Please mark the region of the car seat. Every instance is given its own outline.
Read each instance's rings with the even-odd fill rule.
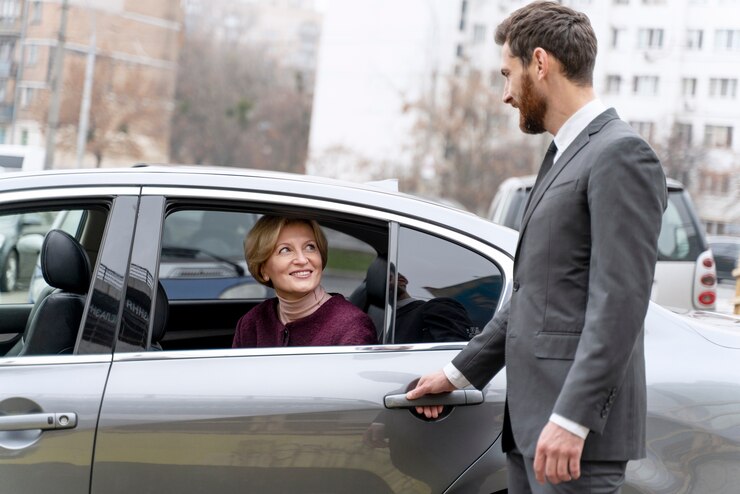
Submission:
[[[86,296],[90,284],[91,270],[88,257],[84,249],[73,237],[61,230],[50,230],[43,241],[40,256],[41,271],[45,281],[53,289],[45,296],[41,296],[33,308],[22,337],[8,354],[20,356],[27,355],[48,355],[72,353],[76,340],[83,314]]]

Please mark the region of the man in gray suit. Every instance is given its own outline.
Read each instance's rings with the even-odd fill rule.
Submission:
[[[503,101],[519,109],[521,130],[534,134],[547,131],[554,136],[524,213],[516,252],[511,299],[476,338],[443,370],[424,376],[407,396],[411,399],[473,385],[481,390],[505,364],[507,369],[507,402],[502,441],[508,464],[509,492],[620,492],[627,461],[645,456],[646,391],[643,340],[643,329],[657,256],[657,242],[666,201],[665,177],[658,159],[648,144],[628,125],[596,98],[591,84],[598,43],[587,16],[553,2],[536,2],[517,10],[497,27],[496,42],[502,46],[502,73],[506,80]],[[441,411],[441,407],[417,407],[418,412],[435,419]]]

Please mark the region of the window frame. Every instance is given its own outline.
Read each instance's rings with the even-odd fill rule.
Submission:
[[[233,209],[257,212],[264,210],[279,212],[305,210],[320,221],[321,214],[333,218],[361,218],[370,222],[388,224],[388,259],[389,271],[396,269],[398,253],[398,230],[403,226],[436,236],[461,245],[493,263],[501,273],[503,280],[503,288],[494,312],[498,311],[511,294],[511,280],[513,276],[513,261],[508,254],[483,240],[443,226],[414,217],[409,217],[390,211],[314,198],[280,193],[258,192],[190,187],[145,186],[142,190],[142,203],[149,196],[162,196],[168,204],[208,204],[212,209],[227,210],[230,203]],[[395,291],[386,290],[386,302],[391,304],[390,309],[385,311],[383,337],[380,346],[360,347],[289,347],[233,349],[229,348],[182,350],[172,350],[165,352],[116,352],[113,359],[122,361],[158,359],[163,358],[162,353],[166,353],[166,358],[195,358],[219,356],[277,354],[282,355],[289,354],[301,355],[319,353],[373,352],[379,350],[428,349],[437,347],[443,343],[392,344],[386,342],[395,313]],[[460,349],[468,342],[459,342]],[[152,266],[153,273],[158,271]],[[448,347],[451,343],[443,344]]]

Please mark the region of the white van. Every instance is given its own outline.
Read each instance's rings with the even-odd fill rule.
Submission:
[[[12,145],[0,144],[0,172],[38,171],[44,169],[45,153],[45,148],[38,146]]]
[[[695,212],[691,199],[680,182],[668,178],[668,204],[663,217],[662,226],[658,242],[658,258],[654,278],[651,299],[661,305],[681,309],[714,310],[716,299],[716,268],[712,253],[709,249],[703,229]],[[506,180],[501,184],[490,206],[488,217],[491,221],[518,230],[520,225],[527,199],[536,179],[535,175],[520,177],[513,177]]]

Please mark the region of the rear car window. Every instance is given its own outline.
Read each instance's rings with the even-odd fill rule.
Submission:
[[[658,243],[658,261],[689,261],[694,262],[697,258],[707,247],[698,227],[698,221],[685,191],[679,190],[670,190],[668,196],[668,203],[662,219],[662,225]]]

